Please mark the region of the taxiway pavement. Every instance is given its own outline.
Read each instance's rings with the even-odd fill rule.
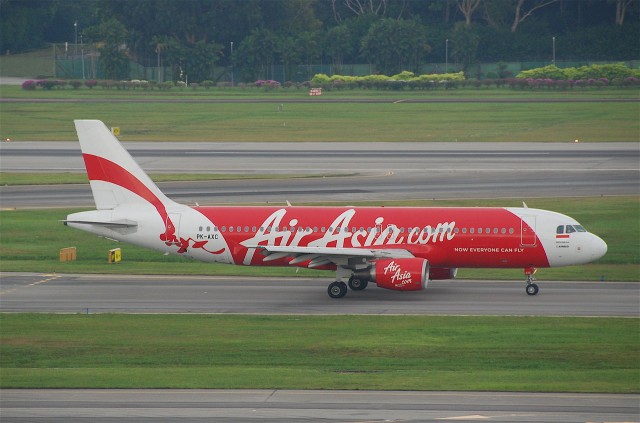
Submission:
[[[3,423],[31,422],[35,423],[126,422],[136,423],[149,422],[233,423],[354,422],[524,422],[536,423],[545,422],[581,423],[588,422],[637,422],[639,417],[639,395],[475,392],[353,391],[231,390],[1,390],[0,405]]]
[[[558,282],[539,280],[540,293],[535,296],[525,295],[525,281],[479,281],[471,280],[431,281],[427,289],[419,292],[400,292],[381,289],[372,284],[364,292],[348,292],[346,297],[337,300],[329,298],[326,291],[331,279],[317,278],[267,278],[196,276],[153,276],[11,273],[1,273],[0,312],[121,313],[210,313],[335,315],[339,314],[462,315],[585,316],[615,316],[636,317],[640,316],[640,284],[617,282]]]
[[[285,174],[325,176],[313,178],[160,183],[160,187],[171,199],[188,204],[261,203],[277,204],[319,201],[373,201],[419,199],[494,198],[521,198],[562,196],[633,195],[640,193],[640,143],[521,143],[399,143],[174,143],[124,143],[144,170],[151,173],[210,173],[254,175]],[[85,172],[77,142],[21,142],[0,144],[1,168],[7,172]],[[0,187],[3,208],[79,206],[91,206],[93,201],[88,184],[77,185],[19,186]]]

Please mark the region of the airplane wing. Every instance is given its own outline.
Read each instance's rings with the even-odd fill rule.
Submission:
[[[304,262],[309,261],[309,268],[318,267],[332,263],[338,265],[344,265],[351,264],[354,260],[361,264],[366,264],[368,261],[383,258],[412,258],[415,256],[406,249],[388,249],[351,248],[313,247],[281,246],[270,246],[259,245],[249,247],[259,249],[265,257],[264,262],[290,257],[294,259],[289,262],[293,265]]]

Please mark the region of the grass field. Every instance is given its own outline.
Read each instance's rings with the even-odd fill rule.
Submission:
[[[533,103],[456,103],[452,104],[412,103],[287,103],[282,106],[278,103],[260,103],[226,104],[197,102],[161,103],[150,104],[133,102],[119,103],[100,102],[94,103],[0,103],[0,138],[17,141],[28,140],[74,140],[76,136],[72,119],[101,119],[108,125],[121,127],[121,141],[149,140],[178,142],[183,141],[282,141],[289,142],[312,141],[438,141],[517,141],[570,142],[576,139],[584,142],[595,141],[638,141],[640,102],[610,103],[595,102],[573,103],[540,102]]]
[[[1,387],[6,388],[226,388],[447,390],[639,393],[640,370],[637,359],[640,352],[637,319],[592,318],[468,317],[337,316],[329,317],[285,316],[154,315],[62,315],[2,314],[1,319],[0,349]]]
[[[0,211],[0,269],[4,271],[23,271],[75,273],[193,274],[214,275],[298,276],[317,276],[330,278],[333,274],[326,272],[285,268],[258,268],[212,264],[191,261],[175,256],[165,256],[158,252],[115,242],[63,226],[59,221],[65,218],[67,214],[79,210],[54,209],[50,210],[36,210]],[[541,280],[607,280],[640,281],[640,221],[640,199],[636,197],[598,197],[594,198],[551,199],[524,199],[530,207],[547,209],[570,215],[583,224],[586,228],[602,237],[610,245],[606,257],[591,265],[541,270],[538,275]],[[389,202],[385,205],[450,206],[520,206],[521,202],[513,200],[471,200],[449,201]],[[523,279],[522,269],[497,270],[461,269],[458,277],[467,278]],[[78,252],[78,261],[59,263],[59,249],[76,245]],[[122,247],[124,262],[110,266],[106,261],[108,249]]]

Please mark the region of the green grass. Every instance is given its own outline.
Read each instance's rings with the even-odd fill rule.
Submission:
[[[29,103],[0,103],[0,139],[25,140],[75,140],[76,136],[72,119],[101,119],[109,126],[120,127],[122,141],[146,140],[178,142],[183,141],[267,141],[299,142],[304,141],[452,141],[518,141],[571,142],[576,139],[583,141],[637,141],[640,130],[640,102],[618,103],[587,102],[583,103],[458,103],[454,104],[368,103],[286,103],[281,113],[277,103],[224,104],[202,103],[154,103],[152,107],[148,104],[131,102],[123,103],[78,103],[58,104],[33,102]]]
[[[170,274],[290,276],[308,276],[331,277],[330,273],[326,272],[288,268],[273,268],[234,266],[196,262],[175,256],[165,256],[158,252],[115,242],[63,226],[59,221],[78,209],[35,210],[0,210],[0,270],[13,271],[73,273]],[[528,206],[556,211],[574,217],[588,229],[602,237],[608,244],[609,250],[606,256],[594,264],[565,268],[543,269],[537,274],[541,280],[607,280],[640,281],[640,244],[640,223],[637,217],[640,213],[640,199],[636,197],[598,197],[594,198],[552,199],[526,199]],[[386,202],[385,205],[446,206],[519,206],[521,202],[512,200],[469,200],[439,201]],[[462,269],[458,276],[464,278],[523,279],[522,270],[492,270]],[[78,261],[59,263],[59,249],[76,245],[78,253]],[[107,250],[121,246],[123,253],[123,262],[116,265],[107,264]]]
[[[239,87],[214,87],[207,90],[203,87],[196,89],[189,88],[181,89],[175,87],[168,91],[133,89],[124,90],[118,89],[105,89],[98,87],[91,89],[83,86],[78,89],[72,89],[68,86],[63,89],[54,89],[47,91],[42,89],[25,90],[18,86],[0,86],[0,98],[39,99],[132,99],[149,98],[162,100],[167,99],[212,100],[223,99],[258,99],[262,100],[279,99],[309,99],[308,90],[295,88],[271,90],[249,86]],[[580,88],[564,91],[534,90],[516,90],[508,88],[483,87],[478,88],[470,86],[449,90],[414,91],[410,90],[394,91],[363,89],[341,90],[330,90],[324,89],[322,97],[316,97],[315,100],[334,99],[382,99],[392,101],[406,99],[434,99],[438,100],[457,99],[544,99],[637,99],[640,89],[631,87],[609,87],[596,89],[588,88]]]
[[[227,388],[426,390],[449,390],[631,393],[640,391],[638,357],[640,350],[637,319],[581,318],[333,316],[119,315],[82,315],[0,314],[0,364],[3,388]]]

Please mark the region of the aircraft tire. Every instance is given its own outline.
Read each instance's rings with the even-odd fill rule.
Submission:
[[[368,285],[368,281],[366,279],[362,279],[357,277],[351,277],[348,282],[348,285],[351,290],[358,291],[364,290]]]
[[[336,282],[331,283],[328,288],[328,293],[330,297],[336,299],[341,298],[345,296],[347,292],[347,285],[343,282],[336,281]]]
[[[537,295],[539,291],[539,287],[534,283],[532,283],[527,285],[526,290],[527,294],[531,296]]]

